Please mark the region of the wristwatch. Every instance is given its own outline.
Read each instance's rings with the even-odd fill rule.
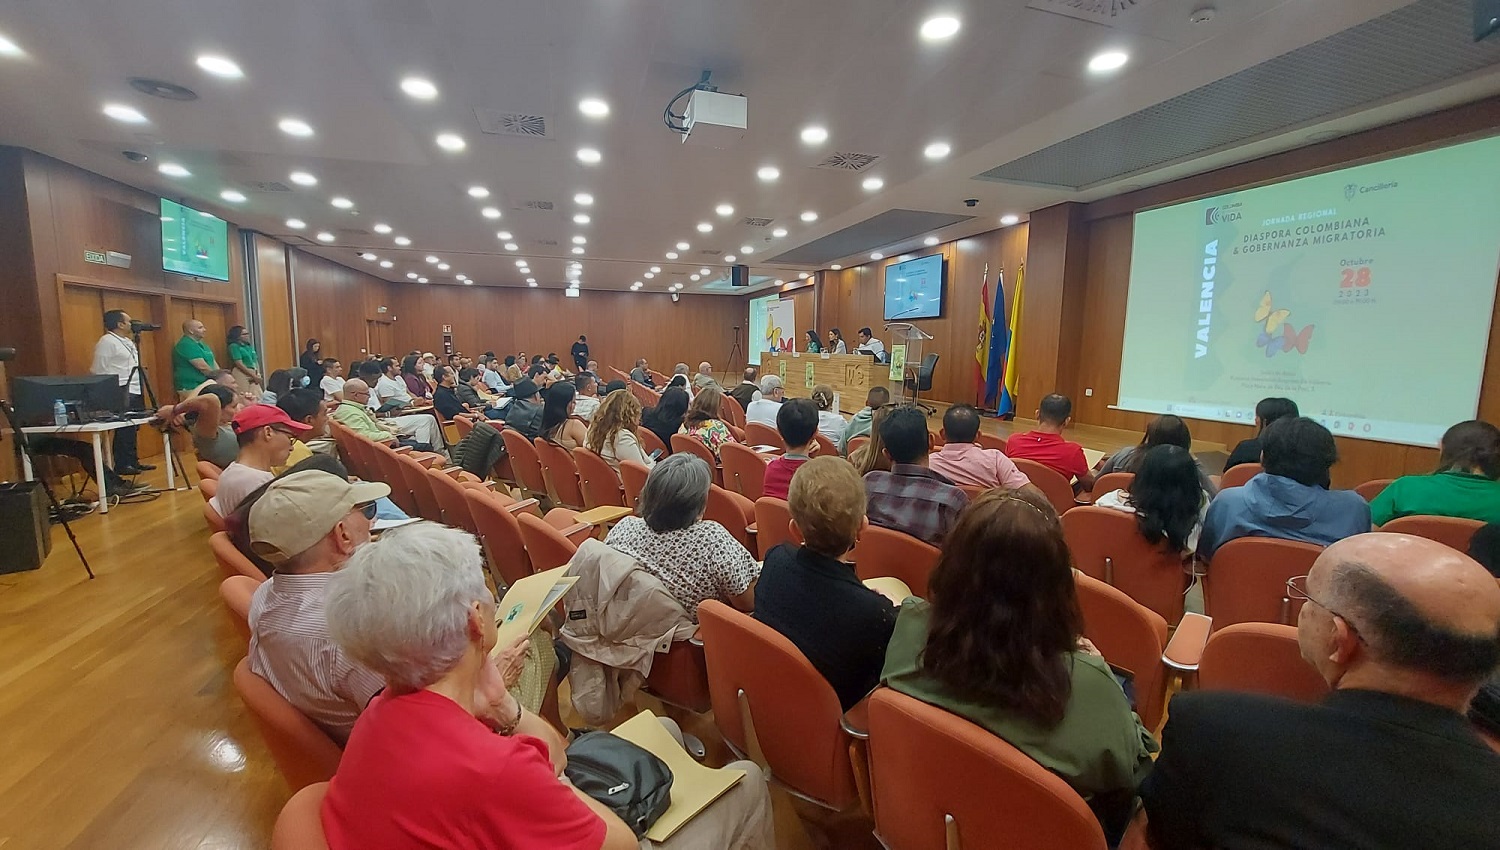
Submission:
[[[515,719],[500,724],[498,730],[499,735],[508,736],[513,734],[522,719],[524,710],[519,701],[512,696],[517,708]]]

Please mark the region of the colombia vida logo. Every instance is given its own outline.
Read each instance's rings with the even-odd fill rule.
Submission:
[[[1278,309],[1273,306],[1273,295],[1268,289],[1264,294],[1254,314],[1254,321],[1263,327],[1256,338],[1256,346],[1263,349],[1267,358],[1273,357],[1279,353],[1289,353],[1295,350],[1298,354],[1306,355],[1314,329],[1314,325],[1307,325],[1297,332],[1288,320],[1292,311],[1285,309]]]
[[[1236,202],[1224,205],[1207,207],[1204,212],[1204,226],[1212,226],[1217,224],[1234,222],[1241,219],[1243,214],[1240,209],[1244,204]]]

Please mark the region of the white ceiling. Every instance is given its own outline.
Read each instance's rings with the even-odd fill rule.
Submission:
[[[637,279],[656,292],[679,280],[691,291],[728,292],[726,254],[739,255],[763,286],[816,268],[767,264],[762,260],[895,208],[976,215],[934,234],[945,240],[995,228],[1000,215],[1115,194],[1124,187],[1110,184],[1075,193],[974,180],[976,174],[1406,5],[1395,0],[1140,0],[1111,27],[1028,8],[1026,0],[262,0],[251,3],[223,0],[0,0],[0,32],[26,54],[0,60],[0,143],[25,146],[293,242],[329,230],[337,240],[308,250],[399,282],[412,270],[444,284],[461,272],[480,285],[525,286],[515,261],[525,257],[541,286],[562,287],[567,262],[583,262],[583,289],[624,289]],[[750,129],[728,150],[683,143],[660,120],[670,96],[695,83],[706,68],[721,91],[749,96]],[[1500,91],[1496,75],[1481,75],[1324,123],[1342,132]],[[1301,144],[1322,124],[1129,178],[1131,188]],[[550,138],[530,139],[481,134],[476,108],[545,115]],[[129,87],[129,77],[152,77],[189,87],[200,97],[187,104],[148,97]],[[810,168],[832,152],[878,153],[880,162],[859,174]],[[916,32],[935,13],[957,16],[963,29],[946,43],[925,44]],[[239,81],[213,77],[194,63],[203,52],[229,56],[245,70]],[[1131,62],[1112,76],[1091,75],[1086,61],[1105,48],[1129,51]],[[398,82],[410,74],[431,79],[441,94],[426,103],[403,95]],[[130,104],[150,121],[130,126],[103,116],[104,103]],[[605,119],[587,119],[577,107],[583,97],[603,97],[612,110]],[[289,115],[311,123],[315,136],[295,139],[276,128]],[[442,130],[462,134],[467,150],[448,154],[433,143]],[[828,128],[828,142],[806,146],[798,131],[813,122]],[[950,143],[953,154],[934,164],[921,153],[935,139]],[[162,160],[184,164],[193,176],[174,180],[154,170]],[[304,189],[287,178],[296,169],[315,173],[320,184]],[[599,165],[580,164],[575,152],[586,145],[603,152]],[[869,246],[890,255],[920,246],[920,236],[902,244]],[[1213,21],[1193,25],[1189,12],[1217,5]],[[355,256],[363,250],[394,262],[389,271]],[[774,184],[756,179],[762,164],[782,171]],[[226,187],[249,196],[241,205],[219,200]],[[356,209],[342,212],[328,203],[336,195],[353,199]],[[665,256],[679,240],[692,246],[674,263]],[[126,148],[150,154],[146,165],[125,160]],[[260,182],[283,182],[288,192],[256,191]],[[860,188],[871,174],[885,181],[877,193]],[[773,219],[767,228],[742,224],[745,215]],[[504,250],[499,230],[512,232],[518,251]],[[467,196],[472,184],[492,191],[483,202]],[[570,254],[575,234],[587,239],[583,256]],[[573,202],[578,191],[596,198],[586,211]],[[284,224],[292,216],[308,222],[299,235]],[[423,261],[430,254],[451,265],[446,273]],[[502,210],[499,221],[480,216],[488,204]],[[378,221],[396,228],[388,237],[371,232]],[[533,201],[550,201],[551,212],[526,208]],[[406,250],[392,244],[398,233],[413,240]],[[704,266],[711,274],[697,283],[687,277]],[[715,213],[720,202],[735,207],[730,218]]]

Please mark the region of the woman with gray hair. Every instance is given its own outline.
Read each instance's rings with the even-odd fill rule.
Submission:
[[[637,515],[624,518],[607,534],[606,544],[640,561],[647,570],[657,577],[683,606],[696,623],[698,604],[706,599],[721,599],[745,612],[754,611],[754,585],[759,576],[760,564],[720,523],[703,520],[712,479],[707,463],[690,454],[676,454],[658,462],[649,476],[637,503]]]

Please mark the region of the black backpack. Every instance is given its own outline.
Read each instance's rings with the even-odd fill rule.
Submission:
[[[632,830],[639,839],[669,807],[673,776],[665,762],[645,749],[605,731],[594,731],[581,735],[568,747],[565,774],[576,787],[617,814]]]

